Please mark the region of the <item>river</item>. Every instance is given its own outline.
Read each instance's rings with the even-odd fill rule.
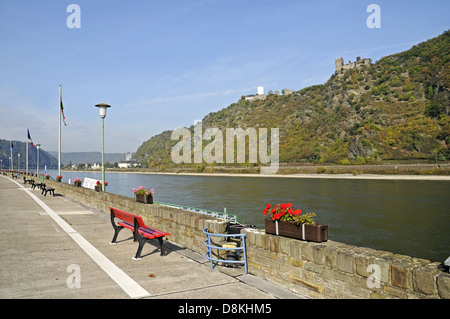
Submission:
[[[262,211],[267,204],[290,203],[303,211],[317,213],[315,221],[329,225],[329,240],[366,247],[442,262],[450,255],[449,243],[450,219],[449,191],[450,181],[420,180],[390,180],[323,178],[296,178],[252,177],[196,175],[120,173],[106,172],[107,192],[133,197],[132,188],[140,185],[155,189],[154,201],[164,202],[217,211],[225,211],[239,215],[242,222],[264,229],[264,218]],[[63,171],[63,182],[77,178],[91,177],[101,180],[101,172],[79,172]],[[57,171],[48,171],[53,178],[57,175]]]

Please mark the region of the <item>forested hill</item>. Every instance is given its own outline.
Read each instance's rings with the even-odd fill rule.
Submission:
[[[218,128],[225,132],[225,128],[280,128],[280,162],[342,163],[375,163],[391,160],[450,160],[449,90],[450,72],[449,66],[450,50],[450,31],[445,31],[442,35],[417,45],[406,51],[385,57],[373,64],[344,71],[337,71],[326,83],[305,88],[288,95],[269,94],[264,100],[251,100],[242,99],[220,111],[208,114],[203,120],[203,131],[207,128]],[[166,131],[149,139],[140,146],[135,156],[144,166],[149,165],[173,164],[171,157],[171,149],[178,141],[171,141],[171,131]],[[193,133],[193,125],[189,128]]]
[[[26,166],[26,142],[4,140],[0,138],[0,157],[2,164],[2,169],[10,169],[10,158],[11,154],[10,147],[12,141],[13,149],[12,152],[13,156],[13,160],[14,170],[17,170],[19,167],[19,158],[20,160],[20,170],[25,172]],[[41,148],[39,151],[39,164],[42,169],[47,165],[48,169],[58,169],[58,160],[47,152]],[[37,150],[36,146],[29,146],[28,151],[28,167],[29,171],[35,172],[37,168]],[[17,155],[20,154],[20,157]]]

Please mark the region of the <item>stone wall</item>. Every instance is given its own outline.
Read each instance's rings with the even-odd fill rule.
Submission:
[[[260,230],[244,229],[247,239],[247,259],[250,272],[256,275],[279,283],[296,292],[309,295],[314,298],[363,298],[368,299],[391,298],[441,298],[450,299],[450,274],[438,270],[439,263],[432,263],[427,260],[415,258],[367,248],[363,248],[336,242],[329,240],[324,243],[316,243],[303,241],[280,236],[270,235]]]
[[[324,243],[315,243],[267,234],[262,230],[246,229],[242,231],[247,235],[247,257],[249,273],[283,285],[293,291],[314,298],[363,298],[367,299],[388,298],[437,298],[450,299],[450,274],[438,270],[439,263],[433,263],[427,260],[334,242],[330,240]],[[99,192],[89,189],[46,180],[47,185],[54,187],[58,193],[78,201],[108,214],[111,206],[140,215],[146,223],[171,234],[168,240],[194,251],[204,254],[207,250],[203,243],[206,237],[201,231],[208,226],[213,233],[225,233],[228,225],[226,221],[195,213],[156,204],[141,204],[126,196]]]

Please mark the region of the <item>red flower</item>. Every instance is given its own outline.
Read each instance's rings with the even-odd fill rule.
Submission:
[[[292,203],[282,203],[274,206],[270,205],[272,204],[267,204],[263,212],[264,216],[268,216],[273,220],[280,220],[292,222],[297,219],[296,217],[300,215],[302,211],[299,209],[294,209]]]

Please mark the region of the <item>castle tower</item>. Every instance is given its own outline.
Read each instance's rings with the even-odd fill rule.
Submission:
[[[257,89],[257,95],[264,95],[264,87],[262,86],[258,86]]]
[[[335,69],[336,71],[340,71],[340,70],[344,65],[344,61],[342,57],[340,58],[335,60]]]

